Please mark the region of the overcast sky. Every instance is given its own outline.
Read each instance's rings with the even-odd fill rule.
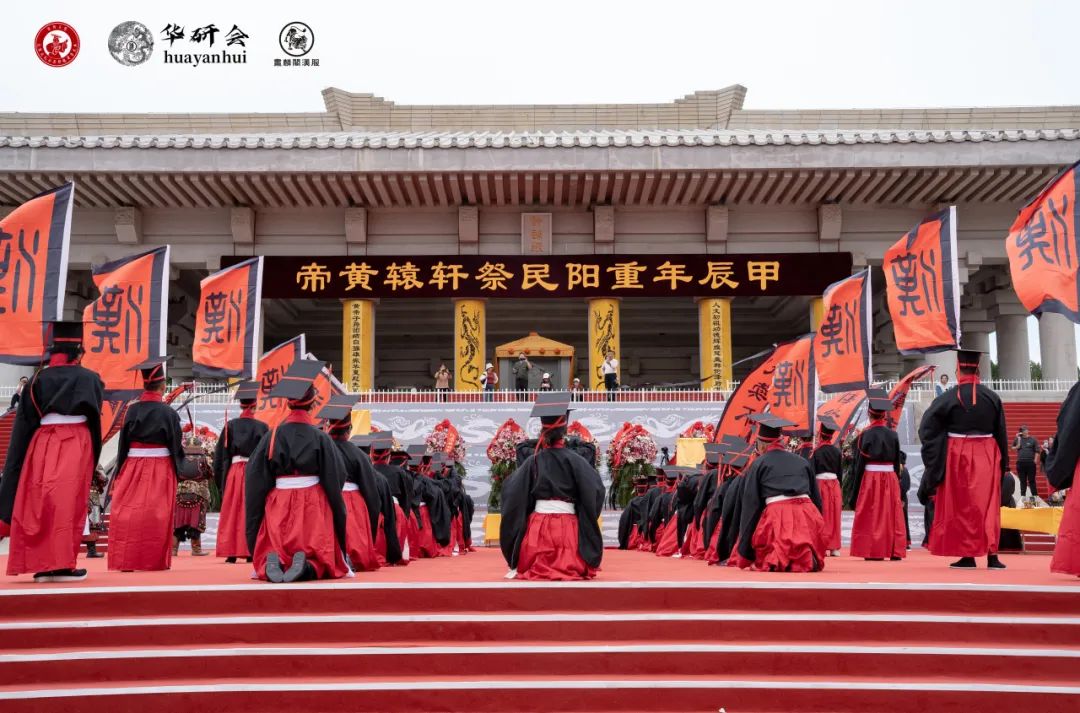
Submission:
[[[278,0],[153,3],[124,0],[12,2],[4,4],[5,41],[0,44],[0,111],[215,112],[242,111],[323,111],[320,89],[329,86],[373,94],[402,103],[578,103],[665,102],[695,91],[740,83],[748,87],[746,108],[823,108],[1080,104],[1076,57],[1080,2],[913,0],[898,2],[787,2],[650,2],[582,0],[507,1],[399,0],[305,3]],[[172,22],[190,29],[213,22],[224,34],[236,23],[248,36],[248,65],[193,68],[160,64],[161,30]],[[155,56],[145,65],[125,68],[106,51],[110,29],[126,20],[139,20],[155,32]],[[65,68],[50,68],[36,59],[33,50],[36,31],[50,20],[73,24],[83,43],[78,59]],[[316,38],[310,56],[320,59],[320,67],[274,68],[279,30],[290,21],[306,22]],[[1034,358],[1038,358],[1036,327],[1030,329]]]

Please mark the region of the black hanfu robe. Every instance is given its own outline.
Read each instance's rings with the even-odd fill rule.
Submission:
[[[884,425],[871,425],[860,434],[855,444],[851,471],[853,503],[857,504],[867,463],[885,463],[892,464],[899,488],[901,466],[899,437],[894,430]]]
[[[373,467],[375,472],[383,476],[389,488],[390,494],[397,502],[406,518],[412,513],[415,515],[416,521],[420,522],[419,511],[419,501],[416,495],[414,483],[419,476],[415,476],[400,466],[387,463],[374,463]]]
[[[516,570],[521,546],[525,538],[529,517],[534,512],[537,500],[561,500],[574,504],[578,523],[578,552],[588,567],[599,568],[603,552],[603,540],[598,522],[603,506],[605,491],[601,478],[591,463],[569,449],[555,447],[541,449],[527,459],[505,481],[501,495],[502,518],[500,532],[500,547],[511,570]]]
[[[178,471],[184,456],[180,418],[175,410],[160,400],[141,400],[133,403],[128,407],[123,425],[119,434],[119,446],[116,469],[120,474],[133,444],[140,444],[168,448],[174,467],[174,472]]]
[[[639,518],[637,523],[641,534],[644,541],[651,543],[654,541],[652,536],[651,523],[651,518],[657,501],[661,498],[666,490],[658,485],[653,485],[647,491],[644,497]]]
[[[823,473],[831,473],[837,475],[838,478],[842,476],[842,452],[837,446],[831,443],[827,443],[818,447],[809,458],[815,475]]]
[[[924,468],[922,482],[928,493],[932,494],[945,479],[948,448],[949,434],[990,434],[997,445],[1001,455],[1001,472],[994,474],[995,479],[1009,470],[1009,443],[1006,427],[1004,409],[998,396],[994,391],[981,384],[965,384],[950,389],[935,398],[924,414],[919,429],[919,437],[922,444],[921,451]],[[1067,441],[1076,441],[1068,434],[1062,433]]]
[[[694,514],[694,508],[697,492],[704,478],[702,474],[694,474],[686,477],[679,483],[676,489],[676,501],[678,536],[678,545],[682,547],[686,531]]]
[[[291,422],[287,420],[262,439],[250,459],[246,472],[245,502],[246,506],[246,532],[249,549],[254,553],[256,543],[265,515],[266,499],[275,487],[277,478],[298,475],[316,475],[330,509],[337,551],[345,552],[346,543],[347,511],[342,495],[342,486],[347,477],[341,456],[333,440],[325,433],[309,423]],[[273,440],[273,453],[269,452]]]
[[[261,440],[267,434],[269,427],[265,423],[252,417],[238,417],[228,421],[216,445],[213,462],[214,479],[221,493],[226,492],[228,473],[234,457],[250,457]]]
[[[345,481],[357,485],[359,493],[363,499],[368,512],[371,536],[375,538],[378,531],[379,515],[383,515],[383,530],[387,546],[386,561],[392,564],[401,560],[401,546],[397,536],[396,525],[396,517],[392,502],[390,502],[388,488],[385,495],[380,491],[377,473],[368,456],[357,446],[347,440],[333,440],[341,457],[344,470]]]
[[[24,461],[31,441],[45,415],[54,414],[85,417],[92,451],[90,455],[93,464],[97,464],[101,449],[100,413],[103,399],[103,385],[97,373],[78,365],[49,366],[38,372],[23,391],[15,417],[0,485],[0,521],[10,524],[18,486],[22,473]],[[87,480],[87,498],[90,484]]]
[[[704,528],[703,519],[718,486],[718,468],[709,466],[700,480],[693,506],[693,514],[694,522],[700,527]]]
[[[417,476],[414,481],[414,502],[418,528],[423,529],[423,520],[420,514],[420,502],[427,508],[432,528],[432,535],[436,544],[444,548],[451,542],[451,515],[450,506],[442,488],[434,479],[423,476]]]
[[[650,542],[658,542],[657,534],[661,525],[667,526],[671,521],[675,513],[675,491],[664,488],[651,504],[648,516],[648,538]]]
[[[620,515],[618,531],[618,537],[619,549],[625,550],[629,548],[629,544],[630,538],[633,532],[633,527],[639,523],[641,519],[641,510],[643,506],[645,498],[645,494],[634,496]]]
[[[815,477],[808,460],[800,456],[781,449],[770,449],[759,456],[743,475],[739,496],[738,555],[752,563],[756,557],[752,539],[766,505],[766,499],[775,496],[794,496],[807,495],[820,512],[822,504]]]
[[[1050,568],[1053,573],[1080,576],[1080,497],[1075,487],[1077,465],[1080,460],[1080,382],[1072,387],[1059,412],[1057,423],[1057,434],[1046,460],[1045,469],[1048,480],[1055,489],[1072,488],[1066,503]]]

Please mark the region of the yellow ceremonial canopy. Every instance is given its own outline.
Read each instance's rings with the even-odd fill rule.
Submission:
[[[544,372],[549,373],[555,390],[563,390],[568,388],[573,374],[575,348],[571,345],[559,342],[542,336],[532,331],[526,336],[498,346],[495,350],[499,374],[504,388],[514,388],[512,367],[519,354],[524,354],[535,367],[530,372],[528,378],[530,390],[537,388]]]
[[[573,357],[575,352],[574,347],[539,335],[534,331],[523,337],[496,347],[496,356],[500,358],[516,358],[521,352],[530,357]]]

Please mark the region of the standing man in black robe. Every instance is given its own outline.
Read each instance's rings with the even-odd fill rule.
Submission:
[[[997,554],[1000,537],[1000,491],[1002,475],[1009,471],[1008,440],[1003,406],[996,393],[980,383],[979,368],[982,352],[958,349],[957,385],[936,398],[924,414],[919,430],[924,468],[923,481],[919,489],[934,501],[933,522],[929,538],[929,550],[936,556],[961,557],[949,566],[956,568],[976,568],[976,557],[986,556],[989,569],[1005,569]]]
[[[507,478],[502,493],[502,514],[500,544],[510,571],[506,577],[530,580],[563,580],[592,578],[600,566],[603,553],[603,542],[598,521],[603,504],[605,491],[602,480],[592,464],[563,445],[570,406],[568,400],[562,403],[535,404],[531,415],[541,418],[542,427],[537,451]]]
[[[86,569],[76,568],[77,554],[86,526],[91,483],[101,448],[100,412],[103,399],[103,386],[98,374],[81,366],[83,323],[77,322],[51,322],[49,366],[38,372],[23,390],[16,414],[0,486],[0,540],[9,535],[11,539],[6,571],[10,575],[34,572],[35,583],[81,581],[87,577]]]
[[[901,465],[900,460],[901,452],[898,435],[887,423],[887,415],[895,406],[885,391],[868,392],[868,415],[871,421],[856,440],[851,474],[856,505],[851,537],[850,556],[872,560],[885,560],[898,561],[906,556],[907,541],[900,490]]]
[[[748,563],[747,567],[763,571],[798,572],[819,571],[824,568],[825,548],[824,522],[821,516],[821,500],[813,471],[805,458],[787,451],[780,439],[782,429],[795,424],[767,413],[757,418],[759,429],[758,446],[760,454],[744,475],[740,498],[739,555]]]
[[[260,384],[254,381],[244,381],[239,384],[234,397],[241,404],[240,416],[227,422],[217,443],[213,461],[214,478],[222,498],[216,541],[216,557],[225,557],[226,563],[234,563],[241,557],[250,563],[252,559],[247,546],[244,489],[246,467],[252,453],[269,429],[266,424],[254,417]]]
[[[1060,410],[1057,420],[1057,434],[1054,438],[1045,462],[1045,471],[1051,486],[1057,490],[1072,488],[1066,501],[1050,568],[1052,572],[1080,577],[1080,493],[1076,491],[1078,466],[1080,466],[1080,383],[1076,383],[1070,390]]]
[[[253,552],[255,573],[258,578],[275,583],[352,576],[345,560],[347,513],[341,490],[346,477],[340,454],[330,437],[315,426],[309,413],[319,394],[312,383],[325,366],[322,361],[302,360],[294,364],[270,393],[271,397],[286,399],[289,412],[283,422],[269,432],[260,442],[247,465],[245,491],[248,547]]]
[[[839,556],[841,546],[843,497],[840,482],[842,474],[842,453],[833,441],[839,427],[831,417],[824,416],[819,419],[819,438],[817,447],[813,450],[810,459],[822,500],[822,515],[825,523],[827,552],[831,556]]]

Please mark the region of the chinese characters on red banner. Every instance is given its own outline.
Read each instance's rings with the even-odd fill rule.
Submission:
[[[259,332],[263,258],[256,257],[220,271],[202,280],[200,287],[200,301],[197,309],[195,335],[193,346],[193,369],[198,376],[252,378],[256,373]]]
[[[829,287],[823,294],[823,317],[814,340],[814,357],[822,392],[829,393],[868,388],[871,377],[871,330],[870,275],[869,270],[864,270]]]

